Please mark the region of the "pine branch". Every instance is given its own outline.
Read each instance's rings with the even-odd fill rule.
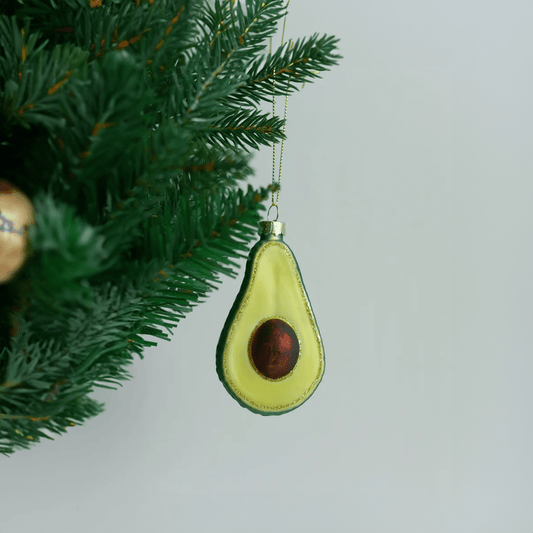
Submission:
[[[284,122],[282,118],[270,116],[257,110],[252,110],[242,109],[232,113],[228,113],[206,128],[201,134],[205,141],[223,149],[229,145],[236,150],[240,148],[248,151],[248,147],[258,150],[260,145],[267,146],[276,143],[285,138],[281,130]]]
[[[197,193],[207,197],[212,195],[221,194],[226,190],[235,188],[240,181],[253,174],[253,169],[250,165],[251,156],[242,152],[222,150],[208,146],[199,139],[195,142],[190,142],[193,147],[186,161],[180,162],[176,156],[176,152],[168,144],[166,150],[158,155],[157,162],[152,163],[150,169],[151,174],[161,175],[165,172],[170,178],[175,176],[178,171],[177,189],[181,195],[187,196],[191,193]]]
[[[89,53],[71,45],[56,46],[51,51],[44,49],[45,42],[37,48],[33,48],[40,37],[40,32],[33,32],[28,35],[23,28],[19,28],[15,16],[10,19],[0,15],[0,38],[9,52],[8,57],[0,62],[0,67],[4,84],[4,95],[2,109],[5,122],[13,124],[18,122],[28,129],[30,124],[43,124],[49,128],[63,124],[64,119],[58,118],[57,98],[54,94],[76,69],[83,65]]]
[[[234,10],[230,7],[224,8],[220,2],[216,0],[212,9],[208,4],[204,4],[203,15],[199,21],[202,33],[186,63],[178,65],[174,73],[174,99],[176,107],[168,111],[169,115],[181,117],[184,124],[196,124],[207,116],[216,121],[228,113],[223,99],[231,94],[247,80],[247,66],[252,62],[256,54],[266,46],[265,40],[276,32],[276,22],[285,14],[281,0],[247,0],[245,11],[238,2]]]
[[[42,310],[40,321],[49,316],[53,316],[57,319],[69,311],[70,306],[79,306],[84,307],[94,300],[91,287],[81,281],[107,269],[110,255],[104,246],[105,240],[96,230],[75,214],[75,207],[55,201],[47,195],[39,194],[34,201],[36,212],[36,225],[30,228],[30,236],[34,258],[28,266],[28,272],[32,280],[33,298],[35,303],[39,303]]]
[[[301,84],[308,83],[320,77],[319,72],[328,71],[330,66],[337,65],[341,56],[333,53],[337,48],[338,39],[332,36],[326,36],[320,37],[316,34],[309,38],[299,39],[294,43],[288,42],[283,46],[277,49],[274,54],[255,59],[247,73],[247,81],[227,97],[227,103],[232,107],[241,107],[245,105],[255,106],[263,101],[270,102],[273,95],[278,96],[290,95],[299,90]]]
[[[240,259],[247,257],[269,187],[245,192],[234,188],[238,182],[252,173],[247,150],[281,140],[283,120],[261,113],[256,104],[288,89],[292,94],[303,81],[311,81],[335,62],[336,39],[329,37],[303,39],[260,57],[285,12],[284,0],[215,1],[212,8],[203,0],[181,0],[90,2],[83,0],[19,0],[8,5],[9,16],[0,15],[0,103],[0,154],[7,178],[30,197],[36,208],[37,225],[30,230],[30,256],[15,278],[0,289],[0,452],[6,455],[101,413],[105,406],[88,397],[94,387],[112,388],[131,377],[125,369],[147,347],[157,344],[145,336],[168,340],[172,329],[221,282],[221,275],[236,277]]]
[[[285,16],[286,11],[283,7],[283,0],[246,0],[245,10],[240,2],[222,4],[219,0],[215,0],[213,8],[208,3],[204,4],[203,16],[199,20],[205,37],[209,38],[209,46],[215,48],[217,55],[225,55],[231,50],[241,47],[246,47],[253,55],[265,48],[265,41],[276,32],[278,20]]]
[[[155,98],[147,86],[144,67],[130,55],[124,52],[115,52],[90,65],[89,71],[86,79],[77,79],[69,86],[70,94],[64,94],[61,103],[61,113],[66,119],[65,126],[56,131],[60,148],[66,159],[66,163],[79,182],[84,183],[94,180],[94,176],[107,175],[106,168],[129,166],[132,161],[136,161],[138,166],[129,169],[129,173],[135,174],[142,170],[142,163],[136,155],[142,152],[139,141],[144,137],[149,120],[143,116],[143,111]],[[124,149],[119,153],[109,148],[113,146],[112,139],[119,137],[124,144]],[[67,135],[75,123],[79,134],[78,139]],[[88,99],[87,84],[92,88]]]
[[[43,430],[61,433],[75,420],[80,423],[103,410],[103,406],[85,397],[96,387],[114,388],[107,385],[132,378],[123,368],[133,361],[133,352],[142,357],[142,349],[157,344],[143,339],[142,334],[169,340],[167,335],[156,327],[172,328],[219,283],[218,277],[221,273],[236,277],[236,270],[226,267],[248,250],[248,243],[254,238],[249,229],[257,226],[259,212],[264,209],[260,202],[267,197],[268,187],[255,192],[250,185],[247,194],[240,190],[232,192],[222,201],[219,197],[208,200],[198,198],[177,228],[190,236],[188,249],[167,249],[161,240],[161,256],[168,254],[173,261],[163,270],[157,260],[135,262],[115,284],[107,283],[98,287],[93,305],[88,308],[74,307],[68,318],[61,321],[65,332],[61,341],[56,338],[37,342],[28,322],[22,317],[21,330],[10,349],[4,349],[0,358],[8,361],[5,379],[0,385],[0,453],[12,453],[16,447],[28,447],[23,439],[39,442],[40,438],[50,438]],[[196,210],[201,212],[201,217],[192,216]],[[180,199],[183,207],[189,205]]]

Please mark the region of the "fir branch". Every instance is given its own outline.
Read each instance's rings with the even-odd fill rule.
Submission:
[[[236,188],[238,182],[253,174],[253,169],[250,165],[250,155],[234,151],[232,152],[222,151],[215,148],[210,149],[203,143],[199,143],[198,148],[191,156],[186,164],[181,167],[182,174],[179,182],[180,194],[187,194],[191,192],[198,192],[202,195],[209,196],[221,194],[225,190]]]
[[[51,51],[44,49],[42,44],[39,48],[33,49],[39,36],[38,32],[26,35],[23,29],[19,29],[15,17],[11,19],[12,32],[8,39],[7,34],[8,17],[0,17],[0,30],[2,34],[2,39],[11,49],[11,58],[20,57],[19,62],[9,61],[3,61],[1,69],[5,81],[3,102],[2,106],[3,114],[10,123],[20,123],[27,128],[32,124],[41,123],[50,128],[64,123],[64,119],[58,117],[57,99],[54,95],[59,87],[69,78],[70,74],[84,63],[88,56],[87,52],[70,45],[56,46]]]
[[[9,6],[12,17],[0,16],[0,44],[6,52],[0,59],[0,153],[10,180],[34,200],[38,224],[30,230],[30,256],[16,278],[0,289],[0,453],[9,454],[103,412],[103,405],[88,397],[94,387],[111,388],[132,377],[124,370],[146,347],[156,345],[145,336],[168,340],[172,329],[221,282],[221,275],[235,276],[252,240],[257,239],[257,227],[268,189],[233,190],[238,181],[251,174],[247,150],[283,139],[283,120],[262,114],[255,104],[271,98],[274,79],[277,91],[293,90],[336,62],[334,37],[304,39],[265,58],[259,56],[284,13],[283,0],[246,0],[245,4],[215,0],[213,9],[203,1],[185,0],[91,2],[84,0],[30,0]]]
[[[247,105],[255,106],[263,101],[267,102],[271,101],[273,95],[280,96],[289,95],[299,90],[300,84],[311,82],[315,79],[320,78],[320,72],[328,71],[330,66],[337,65],[341,56],[333,53],[337,48],[338,39],[332,36],[325,35],[320,37],[316,34],[309,38],[299,39],[295,43],[289,42],[277,49],[275,53],[264,58],[256,58],[247,72],[247,81],[238,87],[236,91],[228,95],[226,101],[232,107]]]
[[[61,102],[63,114],[67,118],[65,126],[56,132],[63,140],[63,149],[72,173],[82,183],[91,181],[94,176],[105,174],[105,169],[126,164],[138,153],[139,140],[143,138],[146,131],[147,120],[143,116],[143,111],[149,103],[153,102],[154,96],[146,85],[144,68],[127,52],[116,52],[91,65],[86,80],[78,79],[70,87],[70,94],[64,94]],[[117,136],[124,142],[124,149],[119,153],[109,149],[111,139]],[[81,124],[76,130],[81,134],[77,138],[67,137],[67,131],[74,124]],[[88,98],[87,91],[88,82],[92,90]],[[132,171],[138,173],[141,168],[137,168]]]
[[[175,72],[175,100],[178,106],[175,111],[187,124],[193,122],[199,117],[212,116],[215,120],[227,111],[224,107],[224,99],[247,81],[246,69],[256,54],[266,46],[265,40],[275,32],[277,20],[285,14],[281,0],[248,0],[246,4],[246,12],[238,2],[234,11],[232,7],[224,9],[220,2],[216,0],[212,9],[206,2],[199,22],[203,34],[186,64],[178,66]]]
[[[267,146],[286,138],[281,129],[284,122],[282,118],[270,116],[257,110],[252,110],[242,109],[235,112],[229,113],[217,120],[211,125],[205,128],[200,134],[206,141],[222,149],[229,147],[236,150],[241,148],[247,151],[250,146],[254,149],[259,149],[259,145]]]
[[[30,237],[32,245],[32,252],[36,256],[29,266],[30,275],[33,279],[33,299],[41,303],[46,315],[66,312],[64,307],[74,305],[84,306],[92,300],[93,294],[88,285],[80,284],[80,281],[107,269],[110,255],[104,246],[104,239],[95,229],[75,215],[75,207],[55,201],[50,197],[39,193],[34,199],[36,224],[30,228]]]
[[[15,447],[24,447],[26,443],[19,437],[37,442],[42,438],[50,438],[43,430],[61,433],[75,420],[79,423],[102,411],[102,406],[86,398],[93,386],[110,388],[107,383],[117,384],[132,377],[123,369],[133,361],[132,354],[136,353],[142,358],[142,348],[156,344],[141,338],[144,334],[168,340],[168,336],[153,325],[171,329],[213,288],[221,273],[236,277],[236,271],[226,266],[232,258],[245,257],[237,251],[247,252],[247,243],[253,238],[248,228],[257,226],[259,211],[264,209],[260,202],[267,197],[268,187],[255,192],[250,185],[247,194],[240,190],[232,192],[221,202],[219,198],[198,200],[196,208],[203,212],[198,226],[193,216],[179,228],[190,234],[191,242],[196,235],[204,240],[205,245],[194,245],[177,259],[180,248],[171,251],[176,261],[159,270],[154,278],[155,261],[140,261],[135,272],[132,267],[114,283],[106,283],[98,288],[94,304],[87,309],[76,307],[63,325],[67,327],[61,342],[56,339],[34,342],[26,318],[22,319],[21,331],[10,349],[4,349],[0,357],[9,360],[4,381],[0,386],[0,453],[12,453]]]
[[[145,5],[136,7],[133,2],[105,2],[93,7],[88,0],[63,0],[60,4],[50,0],[32,0],[24,2],[17,10],[17,18],[31,17],[34,21],[38,21],[37,25],[47,40],[55,45],[70,43],[75,46],[91,51],[90,61],[95,59],[114,49],[121,49],[125,47],[118,44],[126,42],[131,45],[130,41],[136,42],[143,35],[144,31],[135,34],[140,27],[147,31],[151,24],[144,25],[143,20],[149,19],[157,11]]]
[[[202,16],[199,20],[200,24],[204,31],[204,35],[210,37],[209,47],[215,46],[223,56],[229,50],[244,46],[251,52],[255,54],[265,47],[265,40],[272,36],[277,28],[277,21],[287,14],[283,7],[283,0],[246,0],[245,10],[240,2],[229,2],[228,7],[224,7],[219,0],[215,0],[213,7],[205,2]]]
[[[176,188],[168,190],[164,206],[158,217],[151,217],[143,223],[142,234],[146,236],[144,240],[138,243],[136,250],[129,257],[129,264],[135,264],[128,273],[128,277],[141,279],[143,275],[137,271],[137,264],[156,258],[162,262],[174,264],[195,254],[195,250],[201,246],[207,246],[220,236],[231,239],[244,228],[241,224],[233,228],[234,223],[245,219],[244,227],[251,227],[245,216],[246,213],[256,213],[265,208],[259,203],[267,198],[267,187],[256,192],[250,187],[246,194],[239,190],[234,191],[230,190],[217,195],[207,195],[197,192],[185,196]],[[232,240],[231,245],[242,251],[248,250],[244,244]],[[254,236],[244,236],[245,243]],[[236,257],[241,257],[238,253]]]

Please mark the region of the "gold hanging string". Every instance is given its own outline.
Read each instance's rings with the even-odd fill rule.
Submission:
[[[275,176],[276,148],[275,150],[276,143],[273,141],[273,155],[272,178],[272,204],[269,209],[269,213],[272,207],[276,207],[277,214],[275,219],[277,222],[279,215],[279,210],[278,206],[280,191],[280,187],[282,166],[284,142],[284,139],[282,139],[280,151],[280,161],[278,179],[277,199],[274,201]],[[285,133],[286,125],[287,112],[290,77],[288,78],[285,99],[283,133]],[[272,101],[273,107],[272,114],[275,118],[275,77],[276,73],[274,68],[273,77],[273,97]],[[281,42],[281,46],[283,46],[287,14],[286,12],[284,19]],[[272,38],[270,38],[270,54],[272,54]],[[290,0],[288,0],[285,9],[289,7]],[[293,46],[292,41],[290,44],[289,51]],[[268,212],[267,217],[268,219]]]

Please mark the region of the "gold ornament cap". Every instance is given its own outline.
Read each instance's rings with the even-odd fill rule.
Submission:
[[[261,221],[259,224],[259,235],[272,235],[274,236],[285,235],[285,223],[276,221]]]

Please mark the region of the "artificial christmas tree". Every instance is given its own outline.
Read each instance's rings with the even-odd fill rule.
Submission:
[[[220,282],[219,275],[237,276],[235,258],[246,257],[250,242],[255,239],[263,203],[272,187],[239,189],[238,184],[252,174],[249,151],[282,140],[284,120],[260,110],[261,103],[275,96],[293,92],[338,61],[334,36],[304,38],[264,53],[286,8],[284,0],[211,2],[184,0],[63,0],[9,1],[0,7],[0,179],[27,198],[34,211],[24,223],[28,248],[0,286],[0,452],[7,455],[53,433],[59,434],[103,411],[104,406],[87,396],[96,387],[108,387],[131,377],[124,368],[147,346],[156,345],[140,335],[168,339],[168,332]],[[2,231],[16,223],[4,215]],[[8,252],[0,240],[0,266]]]

